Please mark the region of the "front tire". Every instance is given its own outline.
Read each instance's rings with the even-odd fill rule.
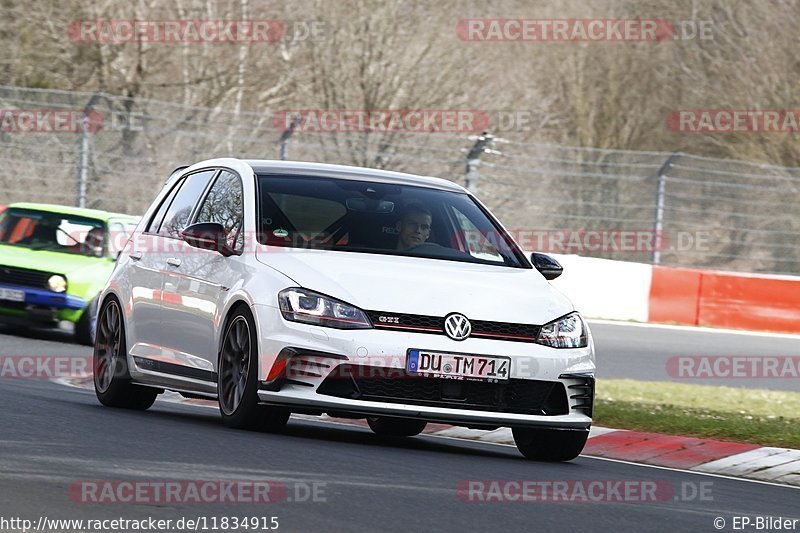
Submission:
[[[257,393],[258,385],[258,354],[255,323],[253,317],[245,307],[239,307],[228,320],[219,359],[218,386],[218,401],[223,424],[236,429],[261,430],[275,432],[284,428],[291,414],[287,409],[270,406],[260,405]]]
[[[409,437],[418,435],[425,429],[427,422],[423,420],[409,419],[386,417],[368,417],[367,421],[370,428],[374,433],[381,436],[400,437]]]
[[[93,379],[96,395],[101,404],[110,407],[124,408],[136,410],[145,410],[152,406],[159,392],[158,390],[132,384],[128,370],[126,342],[123,317],[117,300],[112,297],[105,302],[97,320],[97,332],[94,345],[93,360]]]
[[[583,449],[589,434],[589,430],[564,430],[537,428],[513,428],[512,432],[517,448],[529,460],[556,462],[568,461],[578,457]]]

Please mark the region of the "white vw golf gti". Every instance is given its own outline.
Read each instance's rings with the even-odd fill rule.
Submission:
[[[562,273],[559,263],[544,254],[525,255],[487,208],[462,187],[446,180],[364,168],[296,162],[214,159],[174,172],[130,238],[100,299],[94,355],[94,384],[99,401],[108,406],[146,410],[165,389],[188,396],[217,399],[224,424],[234,427],[277,431],[285,426],[291,412],[366,419],[375,434],[407,437],[421,433],[428,421],[484,429],[511,427],[519,451],[530,460],[568,461],[580,454],[590,430],[594,394],[595,353],[589,330],[570,302],[547,282]]]

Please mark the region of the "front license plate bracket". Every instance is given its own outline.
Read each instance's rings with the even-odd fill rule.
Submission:
[[[426,377],[461,380],[496,382],[506,381],[510,378],[511,364],[511,357],[432,351],[417,349],[409,349],[407,355],[406,370],[411,373]]]

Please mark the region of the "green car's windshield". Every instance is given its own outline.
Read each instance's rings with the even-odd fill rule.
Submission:
[[[106,233],[104,221],[80,216],[29,209],[10,208],[0,214],[0,244],[24,247],[34,250],[43,250],[99,257],[105,256]]]

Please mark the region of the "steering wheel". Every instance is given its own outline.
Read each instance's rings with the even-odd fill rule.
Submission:
[[[440,244],[433,242],[426,242],[407,249],[406,251],[410,252],[414,252],[427,251],[435,249],[444,248]]]

